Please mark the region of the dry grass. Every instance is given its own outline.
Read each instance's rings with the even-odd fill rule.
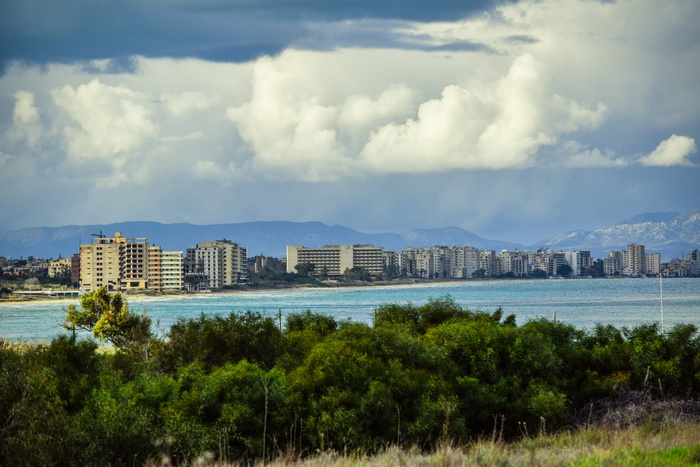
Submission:
[[[277,467],[368,467],[435,466],[446,467],[469,466],[491,466],[514,467],[526,466],[545,467],[573,466],[686,465],[700,465],[700,424],[677,419],[663,421],[647,420],[639,426],[631,426],[620,429],[584,427],[580,429],[552,435],[543,435],[511,443],[481,441],[465,446],[442,445],[435,452],[425,453],[416,448],[406,449],[391,447],[378,455],[346,454],[330,452],[322,452],[306,459],[297,459],[292,455],[283,455],[267,463],[256,463],[258,467],[266,466]],[[217,463],[212,454],[205,454],[191,465],[198,466],[218,466],[249,465],[245,463]],[[169,465],[166,459],[160,466]]]
[[[597,414],[593,424],[590,416],[587,422],[569,430],[555,434],[535,436],[511,443],[488,440],[464,446],[443,445],[434,452],[426,453],[416,448],[410,449],[390,448],[375,456],[323,452],[309,458],[301,459],[283,455],[264,465],[276,467],[286,466],[305,467],[333,467],[458,466],[539,466],[543,467],[574,466],[683,465],[700,465],[700,402],[691,400],[653,400],[645,394],[629,394],[617,401],[607,401],[596,408]],[[204,456],[195,465],[217,465],[212,459]]]

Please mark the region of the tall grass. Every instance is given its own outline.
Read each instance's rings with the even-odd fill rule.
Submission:
[[[404,449],[393,446],[376,455],[368,455],[357,453],[321,452],[302,458],[292,452],[280,452],[269,462],[257,462],[255,466],[332,467],[457,466],[533,466],[537,467],[562,466],[675,466],[700,465],[700,402],[692,400],[652,400],[641,393],[633,397],[628,395],[615,403],[608,401],[608,410],[595,420],[552,434],[541,433],[534,436],[527,436],[515,442],[503,442],[495,432],[492,438],[460,446],[445,442],[432,452],[425,452],[418,448]],[[246,462],[234,463],[216,463],[215,454],[202,455],[191,464],[197,466],[227,466],[250,465]],[[170,465],[166,457],[150,463],[151,467]]]
[[[658,426],[656,422],[652,421],[641,426],[618,429],[595,427],[552,435],[542,435],[512,443],[504,443],[496,441],[481,441],[465,446],[442,445],[435,452],[423,453],[416,449],[408,450],[392,447],[375,456],[331,453],[319,453],[311,458],[297,461],[281,457],[267,464],[257,465],[311,467],[418,466],[567,466],[694,465],[700,465],[700,424],[688,423],[671,427]]]

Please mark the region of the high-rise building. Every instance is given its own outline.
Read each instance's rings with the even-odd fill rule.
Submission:
[[[654,253],[650,254],[645,254],[645,268],[646,274],[653,275],[658,275],[660,272],[660,253]]]
[[[627,274],[637,275],[640,274],[646,274],[646,266],[645,249],[644,245],[639,245],[635,243],[628,244],[624,265],[623,272]]]
[[[79,262],[80,290],[85,291],[93,291],[100,287],[104,287],[111,292],[124,292],[130,289],[162,291],[166,289],[182,289],[182,253],[162,251],[161,247],[149,244],[146,238],[125,238],[118,231],[113,238],[97,237],[92,244],[85,244],[80,246]]]
[[[467,246],[454,246],[450,248],[451,262],[451,277],[456,278],[471,278],[474,272],[479,269],[479,251],[475,248]]]
[[[121,292],[132,288],[139,289],[146,289],[148,284],[148,243],[146,238],[124,238],[118,231],[113,238],[97,237],[92,244],[84,244],[80,246],[80,289],[84,291],[93,291],[100,287],[104,287],[109,291],[116,291]]]
[[[204,279],[210,288],[215,289],[247,282],[247,249],[226,239],[197,244],[196,248],[188,249],[185,262],[185,275],[195,275]]]
[[[613,251],[603,260],[604,274],[607,275],[619,275],[623,271],[624,257],[625,256],[623,251]]]

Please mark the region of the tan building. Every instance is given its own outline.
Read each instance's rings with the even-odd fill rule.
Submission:
[[[377,276],[383,273],[382,248],[369,245],[328,245],[318,248],[308,248],[298,245],[287,245],[287,273],[297,273],[295,267],[299,264],[314,264],[314,274],[332,277],[339,277],[348,269],[355,267],[361,267],[368,271],[370,275]]]
[[[100,287],[104,287],[108,290],[121,292],[131,289],[146,289],[148,285],[148,243],[146,238],[124,238],[118,231],[113,238],[97,237],[92,244],[85,244],[80,246],[80,291],[93,291]]]
[[[113,292],[124,292],[130,289],[151,290],[158,292],[168,289],[182,289],[183,282],[182,261],[182,252],[162,251],[161,247],[149,244],[146,238],[125,238],[118,231],[113,238],[97,237],[92,244],[80,246],[80,290],[85,291],[93,291],[100,287],[104,287]]]
[[[66,258],[50,262],[48,270],[48,276],[53,278],[56,277],[63,277],[65,276],[70,277],[71,269],[71,258]]]

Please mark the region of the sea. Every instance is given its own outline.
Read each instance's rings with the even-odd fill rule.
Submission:
[[[134,298],[126,297],[131,311],[147,313],[152,319],[155,333],[166,335],[170,327],[180,319],[198,318],[202,314],[207,315],[254,312],[283,321],[287,314],[309,310],[341,320],[372,324],[375,309],[380,305],[393,303],[421,305],[432,299],[450,297],[466,309],[492,312],[501,307],[505,316],[514,314],[519,325],[538,318],[551,319],[585,329],[591,329],[596,323],[631,328],[644,323],[658,323],[666,330],[678,323],[692,323],[700,328],[700,278],[601,278],[581,279],[510,280],[444,282],[383,286],[341,287],[275,290]],[[0,339],[11,341],[48,341],[61,334],[68,333],[59,326],[64,319],[66,306],[73,303],[78,304],[76,300],[0,304]]]

